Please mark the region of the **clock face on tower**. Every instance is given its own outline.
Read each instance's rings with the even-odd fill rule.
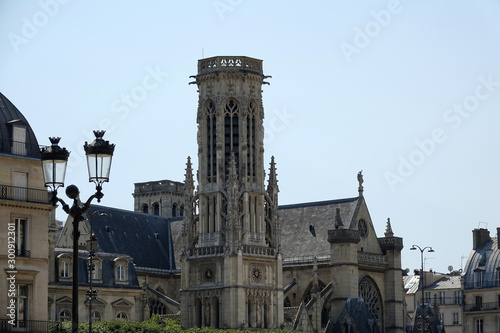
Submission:
[[[204,270],[203,276],[204,280],[208,282],[213,280],[214,276],[213,270],[212,268],[208,268]]]
[[[251,275],[252,279],[256,281],[260,281],[262,278],[262,272],[260,268],[256,267],[254,267],[251,271]]]

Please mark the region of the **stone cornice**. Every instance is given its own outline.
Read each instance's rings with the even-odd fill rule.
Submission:
[[[399,237],[381,237],[383,238],[378,238],[378,240],[382,250],[402,250],[403,248],[403,239]]]
[[[357,244],[360,240],[359,230],[347,229],[335,229],[333,230],[328,230],[328,242],[331,243],[353,243]]]

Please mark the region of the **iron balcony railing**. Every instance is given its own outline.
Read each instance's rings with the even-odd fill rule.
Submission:
[[[470,289],[487,288],[500,287],[500,281],[499,279],[496,279],[492,280],[472,281],[465,282],[464,287],[466,289]]]
[[[0,333],[9,332],[26,332],[49,333],[57,333],[62,332],[62,327],[60,322],[43,321],[31,320],[17,320],[11,321],[8,319],[0,319]]]
[[[40,146],[36,144],[33,144],[25,142],[8,140],[0,140],[0,153],[12,155],[23,156],[38,158],[40,157],[40,148],[46,146]]]
[[[500,306],[499,302],[489,302],[487,303],[475,304],[470,304],[464,305],[464,311],[466,312],[479,311],[500,311]]]
[[[45,189],[38,189],[23,187],[4,185],[0,184],[0,199],[14,200],[19,201],[41,203],[48,203],[50,198],[49,192]]]
[[[435,301],[433,296],[428,298],[427,294],[425,298],[425,303],[433,305],[436,301],[438,305],[461,305],[462,303],[462,298],[461,296],[457,297],[454,296],[441,298],[438,296]]]

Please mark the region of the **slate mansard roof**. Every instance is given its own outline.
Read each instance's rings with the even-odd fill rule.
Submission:
[[[97,287],[128,288],[136,289],[140,287],[137,277],[133,259],[128,256],[121,255],[114,253],[95,252],[96,261],[99,260],[102,262],[101,271],[101,282],[92,282]],[[79,250],[78,268],[79,278],[78,276],[79,285],[89,285],[88,275],[89,275],[87,264],[88,260],[89,252],[84,250]],[[118,257],[125,257],[128,261],[128,265],[127,284],[117,284],[114,270],[115,266],[114,260]],[[72,285],[72,279],[62,279],[58,273],[61,271],[60,263],[58,259],[55,263],[57,285]],[[72,257],[73,253],[73,250],[69,248],[55,248],[55,258],[65,254]]]
[[[282,231],[281,245],[285,261],[290,260],[299,259],[304,256],[330,257],[330,245],[328,241],[328,230],[334,229],[334,222],[337,208],[340,208],[340,216],[346,228],[351,228],[360,197],[351,198],[287,205],[278,206],[280,224]],[[312,235],[309,229],[310,225],[314,226],[316,237]]]
[[[465,274],[464,276],[465,280],[465,289],[479,288],[498,287],[499,274],[500,268],[500,251],[498,247],[498,237],[491,238],[482,245],[471,251],[464,270]],[[482,274],[482,280],[479,284],[476,279],[477,274]]]
[[[137,270],[176,270],[176,264],[179,260],[181,248],[182,217],[170,218],[139,213],[92,204],[87,214],[87,219],[96,211],[106,213],[107,217],[94,214],[93,221],[93,227],[97,237],[100,251],[111,253],[122,253],[132,257]],[[301,259],[305,256],[318,256],[319,260],[330,258],[330,245],[327,240],[329,230],[334,229],[334,221],[337,208],[339,209],[341,218],[346,228],[354,228],[358,209],[363,197],[350,198],[279,206],[279,218],[282,231],[281,242],[285,261]],[[316,237],[313,236],[309,230],[310,225],[314,226]]]
[[[176,270],[170,223],[170,219],[163,217],[145,214],[97,205],[91,205],[87,213],[87,218],[94,214],[92,221],[94,233],[96,234],[99,251],[111,253],[125,254],[133,258],[137,270],[144,269]],[[103,212],[108,216],[97,216]]]
[[[14,106],[12,102],[1,93],[0,94],[0,154],[19,155],[14,153],[13,148],[13,126],[18,125],[26,127],[26,150],[23,150],[23,156],[38,158],[40,157],[39,146],[36,137],[27,120],[21,112]]]

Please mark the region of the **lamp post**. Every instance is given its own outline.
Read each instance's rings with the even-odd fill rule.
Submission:
[[[436,252],[429,246],[427,246],[423,248],[417,245],[411,245],[413,246],[409,249],[412,250],[420,250],[421,254],[421,272],[420,276],[421,288],[421,292],[422,296],[421,303],[423,307],[424,305],[424,289],[425,285],[424,280],[424,275],[423,258],[423,254],[426,249],[427,249],[427,252]]]
[[[70,153],[64,148],[59,147],[60,138],[49,138],[52,145],[41,149],[41,159],[45,186],[49,189],[52,194],[50,201],[55,206],[59,201],[62,205],[63,210],[73,218],[73,255],[72,298],[72,333],[78,333],[78,266],[79,222],[83,220],[83,215],[88,209],[92,200],[97,199],[99,203],[103,196],[102,189],[102,184],[109,181],[109,174],[115,145],[103,140],[104,131],[93,131],[96,138],[90,145],[85,142],[84,149],[86,154],[89,177],[89,182],[94,182],[96,186],[96,193],[90,196],[81,208],[78,202],[79,190],[77,186],[71,185],[66,188],[66,195],[74,201],[70,208],[62,199],[57,197],[57,189],[64,186],[64,181],[67,163]]]
[[[93,246],[94,243],[97,239],[95,233],[93,233],[93,217],[97,212],[101,216],[107,216],[107,214],[103,212],[95,211],[91,214],[90,219],[90,239],[89,262],[88,266],[89,276],[89,289],[87,293],[89,304],[89,332],[92,333],[92,300],[97,298],[98,289],[93,290],[92,288],[93,274],[95,270],[95,267],[93,263],[93,258],[95,254],[95,250]]]

